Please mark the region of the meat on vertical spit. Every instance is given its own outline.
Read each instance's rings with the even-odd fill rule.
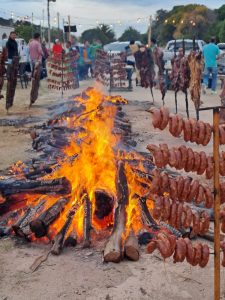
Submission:
[[[165,63],[163,59],[164,54],[159,47],[155,47],[153,51],[153,55],[154,61],[158,68],[158,76],[159,86],[162,96],[163,104],[164,102],[165,95],[166,93],[166,84],[164,75],[165,67]]]
[[[3,48],[3,51],[0,55],[0,99],[3,98],[3,94],[2,96],[1,93],[4,83],[4,76],[6,73],[5,62],[7,58],[7,53],[6,48]]]
[[[190,90],[191,98],[194,103],[196,109],[197,115],[197,119],[199,119],[198,112],[199,106],[200,108],[201,88],[201,82],[203,67],[204,66],[203,61],[202,53],[201,52],[197,53],[195,51],[191,51],[191,52],[188,57],[188,59],[190,70],[191,77],[190,84]]]

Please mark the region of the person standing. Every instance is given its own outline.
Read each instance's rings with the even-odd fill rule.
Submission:
[[[18,45],[16,41],[16,39],[17,35],[15,31],[12,31],[10,34],[9,38],[6,44],[6,47],[8,55],[8,62],[9,64],[12,63],[12,59],[19,56],[18,49]]]
[[[203,90],[203,94],[207,93],[206,92],[206,88],[208,87],[209,77],[211,74],[212,78],[211,93],[216,95],[217,81],[218,70],[217,63],[217,59],[220,54],[220,52],[219,48],[215,43],[216,39],[213,37],[212,36],[210,43],[204,46],[203,49],[203,54],[205,66],[204,72],[203,83],[203,87],[202,85]]]
[[[39,33],[35,33],[33,37],[33,38],[29,44],[30,61],[31,63],[31,71],[33,72],[34,67],[37,62],[42,62],[43,53],[41,43],[40,35]]]
[[[20,76],[24,77],[25,75],[27,64],[29,60],[29,54],[27,45],[26,45],[24,40],[22,40],[22,41],[19,47],[18,46],[19,58],[20,56],[19,65],[19,70]]]
[[[54,59],[55,58],[61,58],[63,52],[63,48],[59,40],[60,39],[56,39],[52,49]]]
[[[16,41],[16,32],[12,31],[14,32],[11,32],[8,40],[6,44],[7,53],[8,57],[7,77],[7,81],[6,102],[6,106],[7,112],[13,105],[16,87],[17,85],[17,77],[19,64],[19,60],[18,45]]]

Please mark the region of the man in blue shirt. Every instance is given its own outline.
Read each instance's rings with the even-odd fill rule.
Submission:
[[[212,94],[216,94],[217,80],[218,70],[217,63],[217,59],[220,54],[220,52],[219,48],[215,43],[215,38],[211,38],[211,42],[203,47],[203,53],[205,65],[203,81],[203,91],[204,95],[206,92],[206,88],[208,85],[209,77],[211,74],[212,78],[212,83],[211,87],[212,91]]]

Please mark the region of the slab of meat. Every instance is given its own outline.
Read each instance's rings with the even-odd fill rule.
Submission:
[[[204,67],[202,54],[201,52],[197,53],[195,51],[191,51],[191,52],[188,57],[188,61],[190,70],[190,90],[191,98],[194,103],[196,110],[198,110],[200,106],[201,90],[201,82],[203,67]]]
[[[162,95],[162,100],[164,101],[165,96],[166,92],[166,83],[164,74],[165,68],[165,63],[163,58],[164,54],[162,50],[158,47],[155,47],[153,50],[153,57],[155,65],[158,67],[158,78],[157,78],[159,83],[159,87]]]
[[[140,71],[141,82],[141,86],[145,88],[149,88],[152,89],[154,85],[155,74],[154,65],[154,61],[152,51],[149,49],[145,49],[145,51],[143,52],[139,50],[134,54],[136,62],[137,69]]]
[[[4,76],[6,73],[5,62],[7,59],[7,53],[6,48],[3,48],[3,52],[0,55],[0,99],[3,98],[3,94],[2,96],[1,93],[4,83]]]

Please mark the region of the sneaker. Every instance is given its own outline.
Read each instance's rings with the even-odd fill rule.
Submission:
[[[211,95],[216,95],[217,93],[217,91],[212,90],[211,93]]]
[[[205,94],[206,94],[206,85],[204,84],[202,84],[202,93]]]

